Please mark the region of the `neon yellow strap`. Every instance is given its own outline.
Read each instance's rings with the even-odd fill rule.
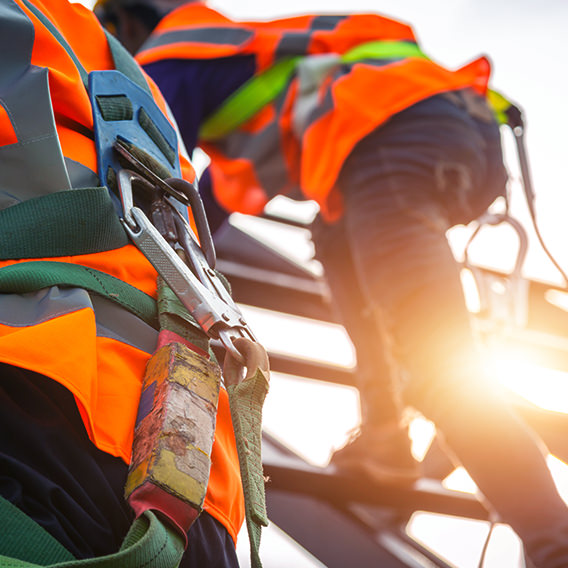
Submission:
[[[489,89],[487,95],[487,100],[490,106],[493,111],[498,124],[507,124],[508,118],[506,112],[513,104],[500,93],[494,90]]]
[[[362,44],[353,48],[341,56],[341,60],[348,63],[359,61],[365,59],[390,59],[409,58],[413,57],[429,59],[422,51],[417,44],[403,41],[374,41]]]
[[[285,87],[286,83],[293,72],[298,61],[302,57],[291,57],[280,61],[265,71],[248,81],[230,96],[219,109],[202,124],[199,133],[199,138],[203,140],[213,140],[221,138],[248,120],[266,105],[276,98]]]
[[[257,113],[266,105],[273,101],[283,90],[294,71],[298,62],[306,56],[298,56],[282,59],[262,73],[253,77],[232,94],[217,111],[210,116],[202,125],[199,132],[199,139],[207,141],[213,141],[222,138],[237,128]],[[365,43],[355,47],[339,57],[342,62],[350,63],[366,59],[382,59],[415,57],[428,58],[415,43],[400,41],[375,41]]]

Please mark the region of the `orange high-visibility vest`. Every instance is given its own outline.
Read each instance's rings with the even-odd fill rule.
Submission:
[[[114,64],[106,36],[93,13],[84,7],[59,0],[7,0],[3,2],[2,29],[0,36],[0,222],[23,207],[30,211],[45,211],[46,215],[33,230],[36,234],[38,250],[44,251],[55,223],[74,223],[82,211],[52,211],[49,200],[63,192],[71,197],[94,193],[99,184],[91,104],[78,66],[87,71],[114,69]],[[137,315],[137,305],[126,309],[113,301],[112,292],[105,297],[82,288],[66,286],[45,286],[27,293],[0,293],[0,361],[41,373],[60,383],[72,392],[90,438],[99,449],[129,462],[140,391],[146,364],[155,348],[158,334],[156,327]],[[82,254],[75,250],[76,242],[65,243],[53,254],[27,252],[23,257],[8,254],[5,247],[0,250],[0,273],[19,267],[30,267],[34,274],[41,274],[46,261],[67,267],[86,267],[96,280],[106,281],[103,277],[111,276],[140,296],[156,297],[156,272],[143,255],[126,241],[110,244],[101,233]],[[210,479],[204,508],[225,526],[234,540],[244,519],[244,505],[234,438],[226,391],[221,391]],[[148,79],[148,85],[161,110],[167,115],[165,103],[154,83]],[[195,173],[188,160],[180,155],[184,177],[192,182]],[[43,19],[49,20],[62,36],[55,37]],[[16,249],[20,237],[14,233]],[[64,42],[76,58],[75,62]]]
[[[308,65],[325,69],[313,86],[312,101],[305,112],[306,97],[299,66],[280,94],[237,128],[217,139],[199,141],[212,159],[211,169],[215,194],[222,205],[229,210],[257,214],[275,194],[292,193],[299,188],[306,198],[316,200],[328,220],[338,219],[342,210],[340,194],[334,186],[342,165],[356,143],[395,114],[426,98],[442,92],[470,87],[485,94],[491,66],[483,57],[456,71],[446,69],[425,57],[403,56],[374,57],[363,54],[356,60],[342,61],[341,56],[360,46],[374,42],[396,42],[416,45],[415,35],[409,25],[375,14],[301,16],[265,22],[233,22],[199,2],[192,2],[172,12],[163,19],[136,57],[142,65],[165,59],[207,59],[253,54],[256,62],[255,77],[259,77],[271,66],[288,58],[298,56],[300,66],[309,59]],[[325,67],[329,54],[337,54],[340,60]],[[305,113],[300,122],[296,119],[303,109]]]

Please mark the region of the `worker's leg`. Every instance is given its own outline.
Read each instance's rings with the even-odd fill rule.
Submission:
[[[122,496],[128,468],[123,461],[97,449],[89,440],[72,394],[54,381],[42,375],[0,363],[0,494],[41,525],[78,559],[100,556],[116,552],[133,520],[133,514]],[[190,530],[188,551],[182,561],[181,568],[201,567],[236,568],[238,564],[234,544],[225,528],[206,513],[202,513]]]
[[[342,181],[346,204],[346,226],[360,283],[369,303],[387,326],[396,357],[408,371],[407,400],[435,422],[445,436],[448,443],[502,519],[516,530],[530,550],[539,567],[562,566],[538,557],[549,553],[535,541],[555,527],[568,527],[568,510],[559,496],[549,472],[540,446],[488,383],[474,347],[457,268],[445,237],[448,214],[467,207],[468,191],[480,191],[477,176],[484,175],[487,167],[471,142],[475,137],[465,121],[445,120],[441,116],[431,123],[427,117],[419,117],[422,123],[410,122],[392,130],[390,139],[376,139],[376,151],[358,163],[354,160]],[[464,193],[454,200],[456,208],[449,211],[437,197],[451,198],[451,182]],[[568,551],[568,539],[560,536],[548,551],[559,557]],[[373,158],[380,164],[373,175],[371,168],[365,169],[365,160]],[[406,137],[406,147],[396,145]],[[488,193],[486,206],[491,201]]]
[[[359,287],[344,225],[341,221],[330,226],[317,218],[312,228],[312,235],[316,251],[316,257],[322,264],[332,297],[332,302],[338,317],[343,324],[356,350],[357,364],[355,377],[360,396],[361,424],[349,437],[343,447],[333,454],[331,463],[345,470],[357,470],[380,482],[403,484],[413,484],[420,476],[419,464],[412,457],[407,425],[401,422],[403,406],[394,376],[398,369],[387,359],[390,352],[373,313]],[[370,453],[368,445],[369,438],[375,442]]]
[[[315,247],[315,257],[322,263],[325,277],[330,289],[333,307],[338,318],[345,327],[356,351],[357,364],[356,375],[356,385],[361,393],[360,402],[363,423],[377,425],[396,423],[400,420],[402,407],[399,394],[391,375],[397,371],[388,360],[389,352],[385,345],[373,313],[360,289],[356,275],[350,248],[343,221],[330,225],[324,223],[318,216],[312,227],[312,237]]]

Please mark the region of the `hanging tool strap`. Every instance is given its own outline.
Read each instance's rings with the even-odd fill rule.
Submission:
[[[262,567],[259,552],[261,533],[261,528],[268,525],[268,519],[266,510],[264,482],[261,454],[262,420],[262,408],[268,389],[268,378],[261,369],[257,369],[253,377],[245,380],[236,385],[231,385],[227,387],[236,442],[245,500],[245,507],[246,523],[249,536],[251,561],[252,568]]]
[[[258,368],[253,376],[236,385],[228,385],[227,387],[244,494],[246,521],[250,545],[251,568],[262,568],[259,552],[262,526],[268,526],[265,498],[264,479],[261,452],[262,428],[262,409],[269,385],[268,374]],[[168,286],[159,277],[158,286],[158,304],[160,325],[161,329],[173,332],[200,349],[207,352],[209,340],[197,325],[195,321]]]

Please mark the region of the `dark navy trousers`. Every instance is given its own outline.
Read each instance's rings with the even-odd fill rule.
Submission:
[[[519,534],[539,567],[568,566],[568,512],[550,476],[540,443],[506,403],[494,381],[489,380],[476,349],[457,266],[445,234],[450,227],[475,220],[498,197],[505,193],[506,173],[502,160],[499,131],[482,99],[468,92],[432,97],[399,114],[361,141],[346,161],[339,180],[345,208],[341,222],[331,225],[316,219],[313,232],[317,257],[322,262],[333,298],[357,351],[363,425],[397,421],[404,406],[412,406],[434,422],[456,460],[463,464],[500,518]]]

